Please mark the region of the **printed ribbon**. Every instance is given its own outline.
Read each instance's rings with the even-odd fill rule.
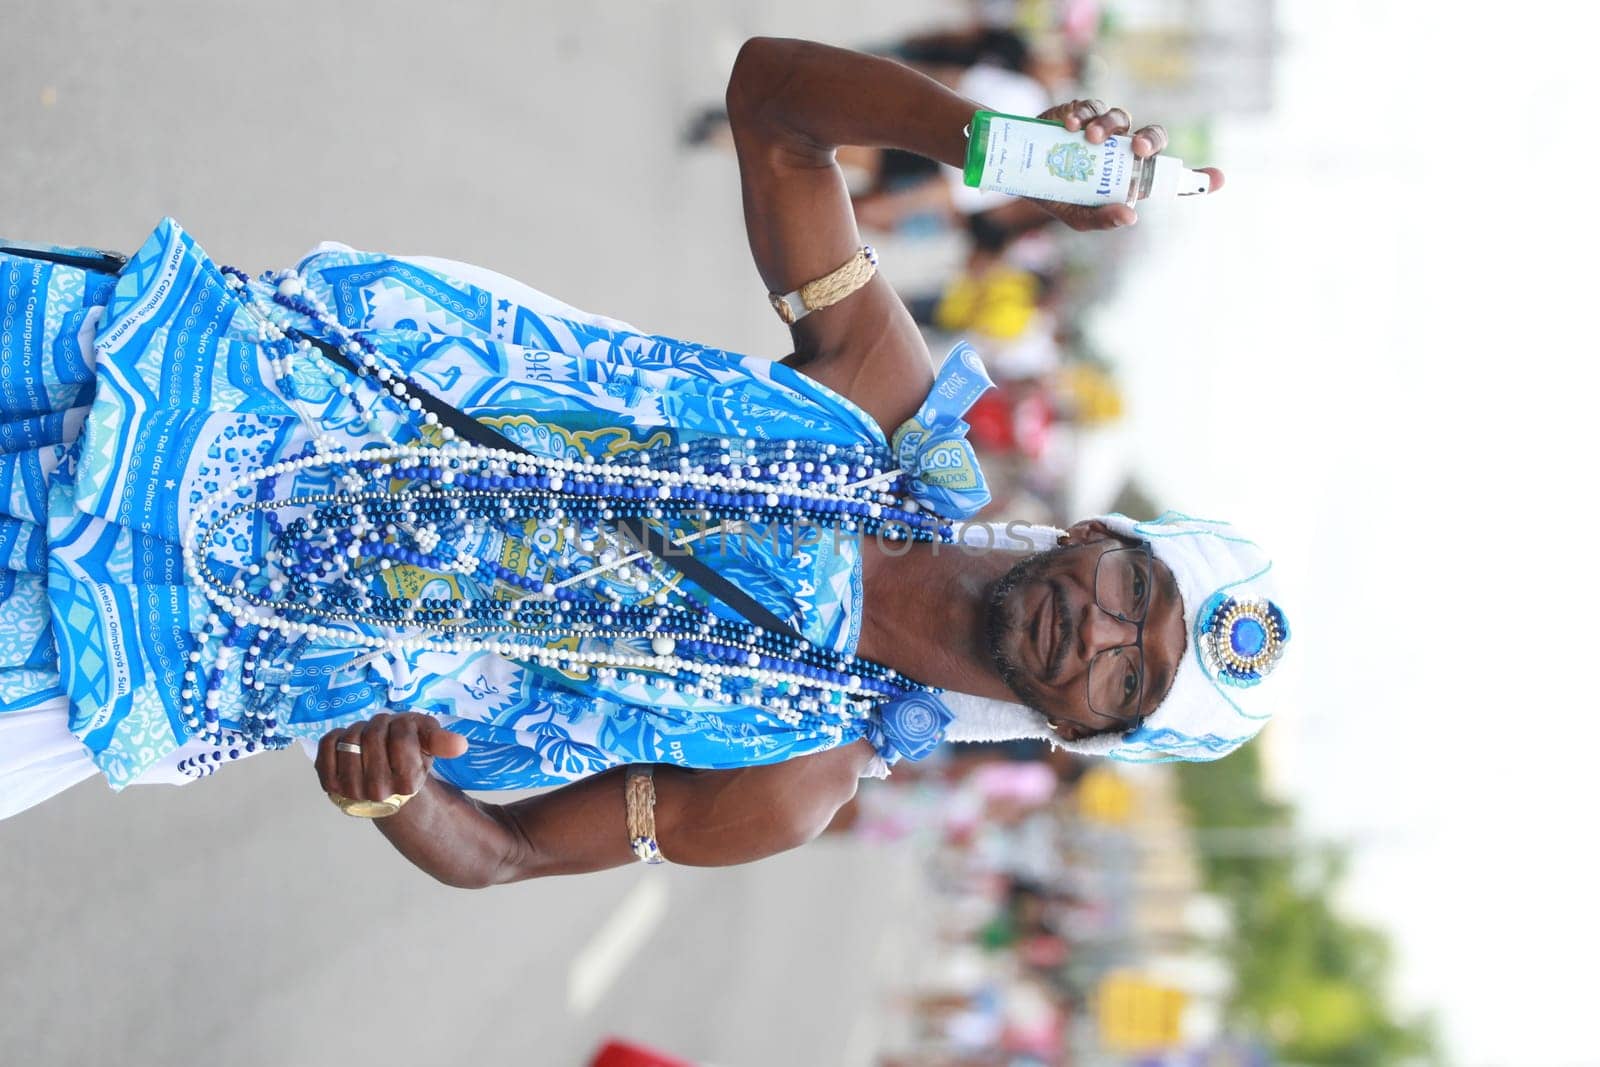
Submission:
[[[961,418],[993,383],[975,349],[964,341],[956,346],[942,365],[929,396],[915,416],[901,425],[892,435],[891,450],[899,467],[908,474],[910,494],[920,503],[945,518],[966,519],[976,514],[992,498],[967,437],[970,425]]]
[[[914,761],[923,759],[938,746],[954,716],[942,699],[933,693],[925,691],[915,691],[881,705],[878,710],[879,722],[883,733],[891,746],[905,758]]]

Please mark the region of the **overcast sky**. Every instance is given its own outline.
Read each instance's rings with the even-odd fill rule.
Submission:
[[[1600,926],[1595,917],[1593,747],[1583,730],[1595,727],[1592,511],[1596,405],[1596,152],[1585,132],[1594,113],[1595,18],[1586,7],[1541,0],[1483,11],[1479,5],[1284,2],[1285,48],[1274,116],[1223,124],[1213,159],[1230,177],[1223,196],[1146,212],[1140,225],[1163,230],[1096,331],[1127,369],[1133,405],[1132,448],[1165,503],[1239,523],[1271,547],[1291,585],[1298,696],[1270,729],[1274,768],[1316,832],[1360,844],[1347,905],[1391,930],[1402,953],[1399,976],[1405,1001],[1439,1009],[1458,1064],[1526,1067],[1600,1062],[1591,1012]]]

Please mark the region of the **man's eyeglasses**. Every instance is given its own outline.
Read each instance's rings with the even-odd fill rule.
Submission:
[[[1153,556],[1148,544],[1108,550],[1097,561],[1094,588],[1097,608],[1117,619],[1136,626],[1133,643],[1099,651],[1090,661],[1087,675],[1089,707],[1096,715],[1136,728],[1142,722],[1140,711],[1147,677],[1142,642],[1153,586]]]

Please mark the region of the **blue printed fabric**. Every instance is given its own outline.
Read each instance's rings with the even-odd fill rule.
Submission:
[[[257,322],[189,234],[167,219],[116,277],[0,254],[0,501],[0,713],[67,696],[71,725],[113,787],[121,789],[189,740],[178,695],[210,606],[185,579],[181,535],[203,501],[232,480],[305,453],[319,428],[353,451],[383,440],[429,443],[421,418],[394,408],[363,416],[340,389],[348,374],[322,358],[296,361],[291,396],[280,388],[260,345]],[[855,405],[785,366],[628,329],[476,269],[469,283],[432,262],[335,249],[316,252],[297,265],[305,286],[348,327],[361,329],[426,388],[540,455],[595,458],[720,435],[886,447],[881,429]],[[281,732],[304,740],[385,709],[436,714],[472,741],[467,756],[435,765],[445,778],[470,788],[523,788],[567,782],[625,762],[658,762],[712,768],[775,762],[855,739],[787,725],[753,707],[702,704],[652,680],[578,679],[485,651],[372,652],[331,636],[268,641],[256,677],[266,681]],[[815,643],[852,651],[862,608],[858,548],[849,538],[801,542],[789,531],[756,528],[751,536],[712,540],[696,553]],[[486,537],[478,551],[526,574],[574,561],[584,549],[555,530],[524,540]],[[469,578],[396,566],[381,579],[389,596],[482,596]],[[262,525],[213,546],[212,556],[241,567],[264,558],[273,533]],[[328,473],[312,469],[278,480],[281,497],[329,490]],[[235,665],[221,690],[223,723],[236,722],[248,702]]]

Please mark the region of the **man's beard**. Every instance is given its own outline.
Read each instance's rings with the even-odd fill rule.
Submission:
[[[1021,622],[1007,602],[1015,589],[1034,577],[1070,546],[1058,546],[1022,559],[1003,575],[991,591],[985,611],[984,628],[987,651],[1001,679],[1021,703],[1053,720],[1053,710],[1045,706],[1039,695],[1026,689],[1023,668],[1008,654],[1007,647]]]

